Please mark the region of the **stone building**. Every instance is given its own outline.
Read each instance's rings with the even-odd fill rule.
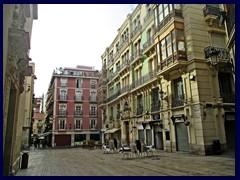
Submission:
[[[118,30],[118,34],[102,55],[102,69],[98,88],[99,106],[102,110],[103,130],[106,138],[116,138],[122,143],[134,143],[138,138],[143,144],[152,145],[167,152],[185,151],[202,155],[207,155],[215,152],[216,143],[220,144],[221,150],[225,151],[235,148],[235,88],[234,61],[235,39],[226,29],[229,25],[233,32],[235,21],[232,15],[231,26],[227,23],[234,9],[233,5],[207,4],[139,4],[131,14],[127,15],[126,19]]]
[[[21,158],[20,153],[22,149],[22,132],[26,130],[23,126],[25,115],[23,110],[21,109],[25,108],[25,104],[24,100],[26,96],[26,88],[29,89],[25,81],[27,76],[32,76],[31,68],[29,68],[29,61],[31,61],[29,55],[31,35],[33,20],[38,18],[37,5],[35,4],[4,4],[3,7],[3,87],[4,91],[3,104],[4,108],[3,111],[4,115],[3,128],[3,175],[14,175],[18,170],[20,166],[20,160]],[[33,91],[32,84],[30,84],[30,88],[31,92]],[[33,98],[30,95],[29,98]]]

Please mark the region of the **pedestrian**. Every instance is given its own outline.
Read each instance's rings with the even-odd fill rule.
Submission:
[[[118,143],[116,138],[114,138],[114,146],[117,151],[117,147],[118,149],[117,145]]]
[[[141,152],[141,144],[140,140],[136,140],[136,145],[137,149],[139,152],[140,154]]]
[[[34,139],[34,150],[37,149],[37,139]]]

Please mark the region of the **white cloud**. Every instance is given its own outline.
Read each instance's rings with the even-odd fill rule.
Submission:
[[[54,4],[46,4],[48,5],[38,4],[38,19],[34,21],[32,35],[30,56],[35,64],[37,80],[35,80],[35,86],[34,91],[37,97],[42,95],[42,93],[46,94],[53,70],[57,67],[74,67],[77,65],[84,65],[95,66],[96,69],[101,70],[101,56],[105,50],[110,45],[117,34],[118,29],[126,18],[128,14],[132,12],[130,4],[64,4],[60,5]]]

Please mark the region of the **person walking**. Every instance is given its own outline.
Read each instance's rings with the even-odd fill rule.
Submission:
[[[114,138],[114,145],[116,151],[118,148],[118,143],[116,138]]]

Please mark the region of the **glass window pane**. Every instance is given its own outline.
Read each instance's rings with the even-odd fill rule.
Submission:
[[[165,17],[169,14],[169,10],[167,4],[164,4],[164,17]]]
[[[173,11],[172,10],[172,6],[174,5],[170,4],[169,5],[169,12]]]
[[[177,32],[176,36],[177,35],[176,39],[179,40],[184,40],[183,30],[178,30],[175,32]]]
[[[172,55],[172,49],[171,45],[167,47],[167,51],[169,57],[170,56]]]
[[[185,51],[184,42],[183,41],[179,41],[178,44],[178,50],[181,51]]]
[[[180,8],[180,4],[174,4],[174,9],[176,9],[180,10],[181,6]]]
[[[163,19],[163,12],[159,14],[159,21],[160,23]]]

